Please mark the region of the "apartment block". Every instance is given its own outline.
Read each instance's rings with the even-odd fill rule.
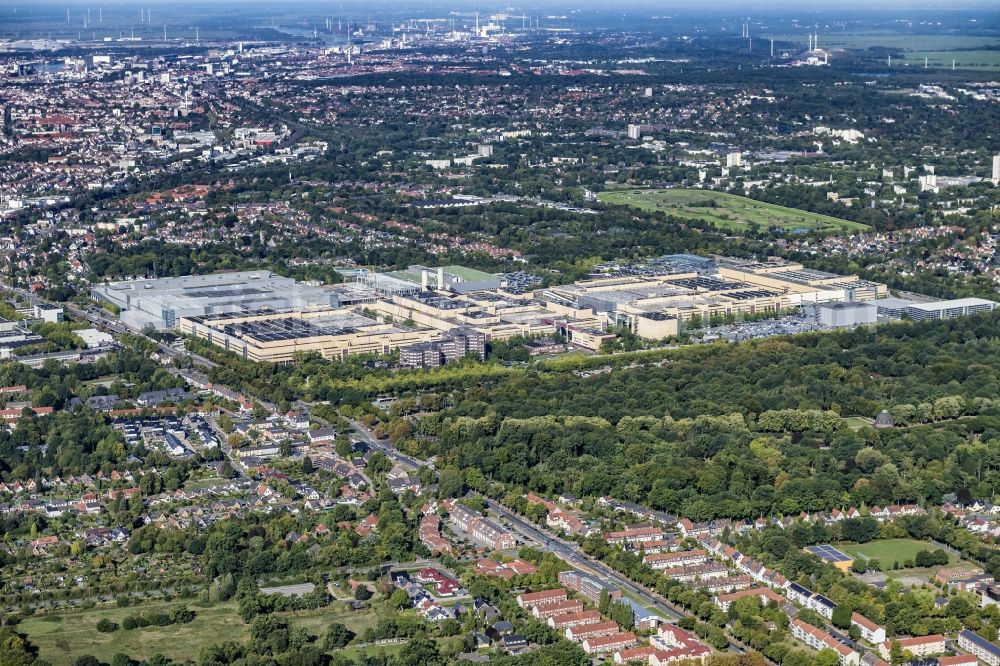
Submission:
[[[703,564],[709,561],[707,551],[699,549],[695,550],[683,551],[668,553],[660,553],[645,555],[643,558],[643,563],[656,570]]]
[[[888,660],[893,643],[898,643],[903,650],[909,652],[915,657],[928,657],[945,653],[946,649],[945,637],[939,634],[929,635],[930,636],[899,638],[885,641],[878,647],[882,658]]]
[[[867,642],[873,645],[877,645],[886,641],[886,634],[885,629],[859,613],[853,612],[851,618],[851,625],[858,627],[862,638]]]

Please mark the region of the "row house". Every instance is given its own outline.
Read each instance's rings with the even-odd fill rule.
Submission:
[[[604,540],[610,545],[632,545],[660,541],[664,539],[665,533],[662,528],[653,526],[633,526],[624,530],[604,533]]]
[[[655,570],[685,566],[697,565],[707,563],[709,559],[707,551],[699,549],[695,550],[681,551],[670,553],[666,553],[648,554],[643,557],[643,563],[649,566]]]
[[[653,554],[667,552],[674,552],[680,550],[684,547],[683,542],[672,535],[667,535],[665,538],[646,541],[626,545],[625,549],[632,552],[647,554]]]
[[[704,663],[711,652],[709,648],[700,645],[696,646],[672,648],[665,650],[658,650],[648,657],[648,662],[649,666],[664,666],[679,661],[683,661],[686,663],[693,661]]]
[[[765,567],[751,558],[747,557],[731,546],[725,544],[713,537],[708,537],[700,540],[706,551],[724,560],[732,562],[738,570],[757,582],[781,590],[787,588],[790,583],[783,575],[778,572]]]
[[[573,613],[577,613],[583,611],[584,607],[582,601],[574,599],[566,599],[542,604],[537,604],[532,607],[532,615],[536,618],[542,620],[546,620],[551,617]]]
[[[637,639],[634,633],[630,632],[621,632],[614,634],[587,639],[583,641],[582,647],[588,655],[603,654],[631,647],[637,643]]]
[[[656,648],[651,645],[644,645],[614,652],[613,658],[614,664],[620,664],[637,663],[648,664],[651,656],[656,652]]]
[[[419,528],[419,536],[421,543],[433,554],[452,554],[453,550],[452,546],[441,534],[441,522],[438,516],[434,514],[430,514],[424,516],[421,520]]]
[[[684,538],[698,538],[710,536],[714,533],[711,523],[694,523],[689,519],[685,518],[677,522],[677,526]]]
[[[565,631],[565,636],[568,640],[576,642],[581,642],[586,639],[612,635],[620,632],[621,628],[616,621],[605,621],[568,627]]]
[[[704,580],[728,578],[729,571],[725,564],[714,562],[710,562],[705,564],[690,566],[674,567],[661,570],[661,574],[666,577],[682,582],[689,582],[697,579]]]
[[[761,581],[765,575],[767,571],[766,567],[761,563],[747,556],[741,556],[735,563],[736,568],[749,576],[755,580]]]
[[[843,643],[827,632],[812,626],[794,617],[790,624],[791,633],[797,639],[816,650],[821,650],[827,648],[834,650],[838,655],[838,661],[841,666],[859,666],[861,657],[859,653]]]
[[[567,599],[568,594],[566,588],[555,588],[555,589],[533,592],[523,593],[517,596],[516,601],[520,608],[532,608],[537,605],[551,603]]]
[[[728,575],[724,577],[702,580],[695,580],[687,583],[688,587],[695,591],[703,591],[711,595],[731,593],[748,589],[753,585],[753,581],[749,576],[741,575]]]
[[[869,512],[872,517],[881,522],[894,520],[901,517],[908,516],[924,515],[927,512],[922,508],[913,504],[908,504],[904,505],[892,505],[882,508],[874,505]]]
[[[677,518],[663,512],[653,510],[635,503],[617,499],[610,496],[599,497],[596,503],[600,506],[607,507],[621,513],[631,514],[642,520],[668,526],[672,526],[676,524]]]
[[[787,600],[781,595],[769,588],[754,588],[714,597],[713,601],[724,613],[728,611],[732,603],[742,598],[751,597],[756,597],[761,605],[765,606],[772,602],[782,606]]]
[[[563,630],[573,627],[600,622],[601,616],[599,610],[588,610],[578,612],[555,616],[548,618],[547,625],[554,629]]]

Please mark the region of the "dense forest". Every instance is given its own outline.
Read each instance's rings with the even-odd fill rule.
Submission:
[[[610,494],[699,520],[721,517],[742,518],[890,502],[940,502],[944,495],[991,496],[1000,484],[1000,421],[997,401],[1000,348],[996,343],[997,314],[983,317],[922,324],[902,324],[879,329],[685,349],[662,361],[607,374],[530,371],[465,388],[450,409],[421,420],[419,430],[439,435],[434,452],[467,471],[470,479],[518,484],[547,493],[570,491],[582,496]],[[883,407],[896,415],[897,427],[880,431],[848,428],[841,416],[874,417]]]

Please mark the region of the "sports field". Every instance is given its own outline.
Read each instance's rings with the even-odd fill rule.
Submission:
[[[158,652],[180,663],[188,659],[197,660],[200,651],[205,647],[228,640],[245,641],[249,638],[248,626],[242,622],[234,602],[203,608],[194,603],[188,603],[188,607],[197,613],[192,623],[159,627],[150,627],[106,633],[97,632],[96,625],[100,619],[107,618],[120,624],[124,617],[147,610],[168,611],[178,603],[144,603],[136,607],[94,610],[28,618],[20,623],[18,630],[28,635],[30,642],[39,648],[40,656],[55,666],[72,665],[80,655],[90,654],[107,664],[117,652],[123,652],[135,659],[148,659]],[[341,622],[357,633],[375,625],[378,617],[373,609],[356,612],[345,611],[339,603],[329,608],[283,614],[292,625],[304,626],[312,634],[322,636],[330,622]]]
[[[838,549],[856,559],[874,559],[878,561],[884,571],[890,570],[897,561],[901,567],[905,560],[913,560],[920,550],[934,551],[939,549],[935,545],[927,542],[909,539],[889,539],[874,541],[863,544],[835,544]],[[953,562],[955,558],[949,554],[949,562]]]
[[[868,229],[867,225],[810,212],[761,202],[729,193],[695,189],[631,189],[602,192],[598,195],[600,200],[606,203],[629,206],[652,212],[662,211],[670,215],[712,223],[719,227],[738,231],[749,229],[752,223],[763,229],[774,227],[789,230],[817,230],[831,233],[861,231]]]

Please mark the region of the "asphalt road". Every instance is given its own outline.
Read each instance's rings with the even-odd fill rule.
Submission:
[[[483,497],[488,507],[502,517],[523,537],[536,542],[546,550],[555,554],[566,562],[583,569],[587,569],[611,581],[631,596],[656,610],[665,617],[676,621],[685,615],[660,597],[649,592],[607,565],[583,553],[579,546],[553,535],[522,518],[494,500]]]
[[[672,622],[686,616],[684,610],[676,606],[660,595],[637,584],[602,562],[587,555],[578,544],[563,539],[522,518],[494,500],[482,497],[487,506],[503,518],[523,539],[537,544],[573,566],[600,576],[612,582],[634,599],[655,610]],[[378,440],[360,423],[351,420],[352,426],[360,438],[373,448],[382,452],[396,462],[416,469],[426,463],[398,452],[387,440]],[[743,653],[748,652],[748,647],[730,637],[730,652]]]
[[[637,585],[615,570],[585,554],[576,543],[566,541],[525,520],[494,500],[484,497],[487,506],[505,519],[522,538],[536,543],[572,565],[591,571],[612,581],[622,589],[641,602],[654,608],[665,617],[675,620],[683,617],[683,613],[658,596]],[[360,438],[372,448],[381,451],[392,460],[403,465],[417,469],[424,463],[400,452],[390,445],[388,441],[376,439],[364,426],[354,420],[350,422]]]
[[[368,445],[371,449],[379,451],[395,462],[415,470],[416,470],[428,463],[406,455],[397,450],[386,440],[381,440],[376,438],[362,425],[356,421],[349,419],[349,422],[355,431],[358,437]]]

